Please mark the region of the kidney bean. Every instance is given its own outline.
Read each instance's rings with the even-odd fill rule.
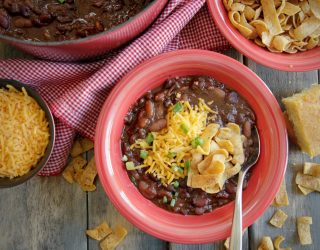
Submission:
[[[140,192],[142,193],[142,195],[148,199],[152,199],[156,197],[157,193],[155,188],[154,185],[151,184],[147,182],[142,180],[143,181],[139,181],[138,187]]]
[[[196,207],[195,210],[195,214],[200,215],[201,215],[205,212],[205,208],[203,207]]]
[[[188,94],[184,93],[183,95],[182,93],[181,99],[182,101],[189,102],[190,101],[189,98]]]
[[[236,185],[235,185],[231,182],[228,181],[225,185],[225,187],[226,191],[230,194],[232,194],[236,193],[237,188]]]
[[[14,21],[14,25],[19,28],[25,28],[32,27],[33,25],[31,20],[29,19],[24,18],[20,17],[18,18]]]
[[[158,103],[158,101],[162,101],[160,102],[164,101],[165,97],[165,92],[163,91],[158,93],[157,93],[154,98],[156,102],[157,101]]]
[[[134,134],[130,136],[129,140],[130,144],[134,144],[137,139],[137,135],[135,134]]]
[[[31,7],[29,7],[25,5],[22,5],[19,7],[21,15],[24,17],[28,17],[30,16],[32,12],[30,8]]]
[[[51,14],[49,13],[42,13],[39,17],[40,22],[44,24],[48,24],[52,22],[53,20],[53,18]]]
[[[214,88],[213,90],[214,96],[215,94],[218,98],[223,99],[224,99],[226,95],[225,91],[219,88]]]
[[[155,105],[155,113],[156,119],[160,119],[164,117],[165,117],[165,111],[164,107],[163,102],[156,102]]]
[[[102,7],[103,3],[104,5],[104,0],[91,0],[92,4],[94,7],[98,7],[98,8]]]
[[[139,113],[138,118],[138,125],[140,128],[144,128],[149,125],[150,121],[146,116],[145,118],[145,111],[143,110]]]
[[[169,201],[170,199],[171,201],[172,195],[172,193],[171,192],[164,189],[160,189],[157,194],[158,197],[163,198],[165,195]]]
[[[251,137],[251,123],[249,121],[245,121],[245,123],[243,125],[243,133],[247,138]]]
[[[193,196],[192,202],[195,206],[200,207],[202,207],[208,204],[208,199],[204,197],[199,196],[195,196],[194,198]]]
[[[224,190],[220,191],[220,192],[216,194],[216,198],[221,198],[228,199],[229,198],[229,194]]]
[[[1,9],[0,12],[0,26],[5,29],[8,29],[10,25],[10,18],[7,13],[4,9]]]
[[[155,132],[157,132],[161,130],[167,126],[167,122],[166,119],[160,119],[152,123],[150,127],[149,126],[150,131]]]
[[[145,104],[146,116],[146,117],[151,118],[154,116],[154,104],[151,100],[147,100]]]

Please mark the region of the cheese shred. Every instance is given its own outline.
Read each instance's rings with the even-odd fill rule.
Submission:
[[[9,85],[7,85],[7,89],[0,88],[0,171],[0,177],[5,177],[12,178],[23,175],[30,171],[44,155],[50,138],[48,123],[44,112],[33,98],[29,96],[23,87],[21,92]]]
[[[152,132],[154,140],[152,145],[149,145],[144,139],[139,139],[130,147],[148,151],[148,155],[144,161],[143,165],[138,166],[135,168],[147,168],[146,173],[154,174],[165,185],[169,185],[173,180],[186,177],[188,173],[188,166],[187,162],[191,160],[193,149],[191,145],[192,140],[200,136],[205,129],[207,124],[208,114],[215,115],[215,112],[206,105],[203,99],[199,99],[199,103],[193,107],[187,102],[181,102],[183,108],[178,112],[174,112],[174,106],[171,106],[168,110],[166,118],[168,126],[159,132]]]

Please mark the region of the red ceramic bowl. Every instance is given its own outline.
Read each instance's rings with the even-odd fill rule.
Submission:
[[[42,42],[26,41],[14,38],[8,36],[0,35],[0,40],[16,47],[35,56],[40,58],[58,61],[76,61],[88,59],[103,55],[107,52],[120,46],[133,39],[145,30],[156,18],[160,13],[166,4],[168,0],[155,0],[151,4],[138,14],[122,24],[110,30],[81,39],[57,42]]]
[[[299,52],[295,54],[281,53],[273,53],[264,48],[257,45],[253,42],[245,38],[231,23],[229,19],[222,0],[208,0],[207,2],[209,10],[217,26],[221,32],[232,45],[236,49],[246,56],[260,64],[276,69],[286,71],[304,71],[315,70],[320,68],[320,47],[315,48],[311,50],[304,52]]]
[[[254,168],[247,188],[244,192],[243,203],[243,226],[248,228],[267,209],[279,188],[285,173],[287,161],[288,146],[286,129],[281,110],[275,98],[262,80],[249,69],[242,64],[224,55],[212,52],[199,50],[183,50],[160,55],[140,65],[130,72],[113,90],[103,107],[96,127],[95,148],[95,154],[99,176],[102,184],[108,196],[120,213],[136,226],[147,233],[164,240],[180,243],[207,243],[226,238],[230,235],[234,203],[230,203],[212,212],[199,216],[194,215],[186,216],[169,212],[158,207],[142,196],[138,190],[131,182],[121,160],[120,138],[124,122],[124,117],[131,105],[148,90],[153,89],[162,84],[167,79],[175,76],[196,75],[209,75],[222,82],[242,95],[252,107],[257,117],[257,124],[261,138],[261,156],[258,163]]]

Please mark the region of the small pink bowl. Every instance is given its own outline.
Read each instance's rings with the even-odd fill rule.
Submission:
[[[320,68],[320,47],[315,48],[311,50],[303,52],[299,52],[295,54],[281,53],[273,53],[264,48],[257,45],[253,42],[245,38],[231,23],[228,17],[227,12],[223,4],[223,0],[208,0],[207,2],[209,10],[217,26],[221,32],[232,45],[235,48],[243,54],[256,62],[266,66],[272,68],[285,71],[306,71],[315,70]]]
[[[217,53],[199,50],[180,50],[155,57],[132,70],[113,90],[103,107],[96,127],[95,148],[95,154],[99,176],[102,184],[108,196],[120,213],[136,226],[147,233],[164,240],[180,243],[206,243],[227,238],[230,234],[234,202],[230,203],[210,213],[199,216],[187,216],[171,213],[158,207],[142,196],[138,190],[131,182],[121,160],[120,138],[124,122],[124,117],[131,105],[148,90],[153,89],[162,84],[166,79],[177,76],[194,75],[208,75],[222,82],[239,93],[249,102],[257,117],[257,124],[261,137],[261,157],[254,169],[247,188],[244,192],[243,203],[243,226],[248,227],[265,211],[272,201],[283,179],[287,163],[288,146],[286,129],[281,110],[276,100],[268,88],[258,76],[238,61]]]

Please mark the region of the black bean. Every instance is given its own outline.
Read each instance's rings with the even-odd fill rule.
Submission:
[[[238,94],[236,92],[232,91],[227,95],[227,101],[233,104],[239,103],[238,102]]]
[[[146,134],[147,134],[145,129],[142,128],[138,130],[138,132],[139,138],[143,139],[146,138]]]
[[[141,106],[145,104],[146,101],[144,97],[141,97],[138,102],[140,104],[138,105],[142,105]]]
[[[163,86],[167,89],[171,88],[174,84],[175,83],[173,79],[170,79],[165,82],[165,86]]]
[[[133,114],[134,113],[131,112],[127,113],[124,119],[125,124],[129,125],[133,120]]]
[[[164,105],[167,109],[172,103],[171,98],[170,100],[169,98],[164,101]]]
[[[134,144],[137,139],[137,135],[136,134],[132,134],[134,135],[130,136],[129,142],[131,143],[129,144]]]
[[[153,95],[150,91],[146,93],[145,98],[149,100],[153,98]]]
[[[30,16],[32,12],[30,8],[31,7],[29,7],[25,5],[22,5],[18,8],[20,8],[20,12],[23,17],[28,17]]]
[[[51,14],[47,13],[44,13],[40,15],[39,18],[40,22],[44,24],[48,24],[53,21],[53,18]]]

